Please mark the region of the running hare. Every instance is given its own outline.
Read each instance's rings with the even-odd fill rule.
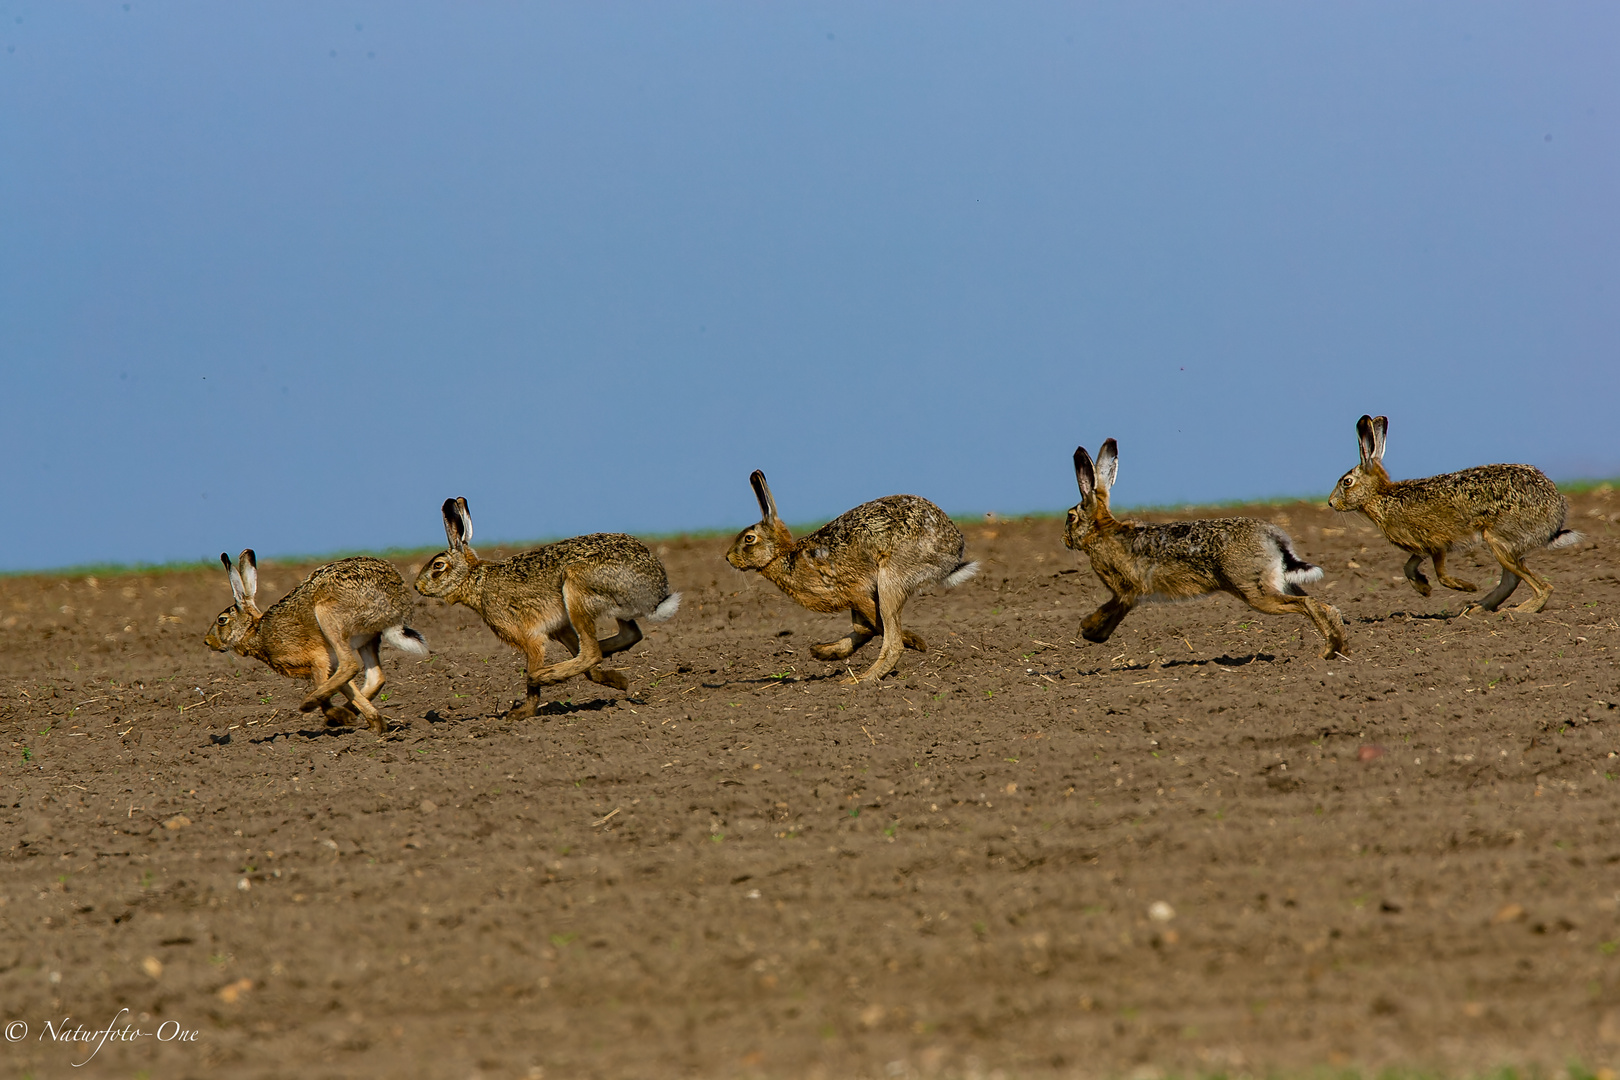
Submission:
[[[1581,541],[1580,534],[1565,528],[1569,505],[1553,483],[1535,467],[1521,464],[1495,464],[1424,478],[1392,482],[1383,465],[1388,418],[1363,415],[1357,423],[1361,462],[1339,480],[1328,501],[1338,511],[1359,511],[1373,523],[1392,544],[1410,553],[1403,570],[1419,594],[1428,597],[1433,589],[1419,568],[1425,555],[1430,557],[1440,584],[1457,591],[1476,591],[1477,585],[1448,576],[1445,567],[1446,554],[1484,542],[1503,569],[1499,585],[1485,597],[1464,609],[1495,611],[1514,591],[1522,579],[1530,583],[1536,594],[1515,608],[1524,612],[1541,612],[1551,594],[1551,586],[1531,572],[1522,561],[1525,554],[1541,548],[1561,548]]]
[[[1065,545],[1088,556],[1093,570],[1114,596],[1081,622],[1081,634],[1090,642],[1105,642],[1132,608],[1144,600],[1186,600],[1219,591],[1230,593],[1260,612],[1275,614],[1294,613],[1308,617],[1327,643],[1324,658],[1348,652],[1342,617],[1334,607],[1306,595],[1299,585],[1320,579],[1321,569],[1298,558],[1287,533],[1273,524],[1249,518],[1207,519],[1151,525],[1112,517],[1108,494],[1118,474],[1117,443],[1111,438],[1105,441],[1094,464],[1084,446],[1076,449],[1073,460],[1082,501],[1068,512]]]
[[[476,611],[500,640],[523,651],[528,661],[526,699],[515,703],[506,715],[510,720],[532,717],[541,704],[541,689],[580,674],[597,683],[625,691],[630,683],[621,671],[600,666],[605,657],[631,648],[643,638],[636,620],[665,621],[677,612],[681,594],[670,592],[664,565],[638,540],[625,534],[594,534],[567,539],[499,561],[481,561],[470,545],[474,530],[465,498],[447,499],[441,509],[449,548],[429,559],[414,584],[420,594],[464,605]],[[544,660],[547,637],[564,645],[572,658],[547,667]],[[619,632],[599,641],[594,634],[598,618],[615,617]]]
[[[227,553],[220,557],[228,573],[235,603],[220,614],[204,641],[211,648],[261,660],[282,675],[311,680],[311,690],[300,705],[301,712],[320,708],[330,722],[348,724],[361,715],[378,734],[387,730],[387,719],[370,703],[385,681],[378,657],[379,641],[419,657],[429,652],[422,635],[406,625],[413,604],[398,569],[382,559],[366,556],[343,559],[320,567],[262,615],[256,605],[257,574],[255,553],[247,548],[234,567]],[[353,708],[334,704],[332,698],[342,689]]]
[[[759,523],[738,533],[725,558],[738,570],[757,570],[796,602],[810,610],[829,613],[849,609],[852,617],[851,634],[837,641],[810,646],[812,655],[821,660],[844,660],[880,633],[884,636],[878,660],[851,683],[875,681],[894,669],[905,647],[926,651],[922,637],[901,628],[901,610],[922,586],[938,583],[954,587],[974,575],[979,565],[963,560],[965,541],[958,527],[932,502],[913,495],[893,495],[864,503],[796,542],[780,519],[763,472],[755,470],[750,477],[763,517]]]

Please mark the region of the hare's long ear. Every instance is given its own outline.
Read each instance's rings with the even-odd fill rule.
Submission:
[[[457,552],[463,551],[470,539],[471,527],[470,515],[464,498],[452,498],[445,501],[441,508],[448,545],[451,550]]]
[[[1357,431],[1362,465],[1367,465],[1377,460],[1377,438],[1375,434],[1373,418],[1368,415],[1364,415],[1357,421]]]
[[[242,604],[244,596],[244,589],[242,579],[237,569],[233,564],[228,554],[222,552],[220,559],[228,574],[234,602],[238,607]]]
[[[250,605],[255,602],[257,585],[256,558],[254,549],[244,549],[241,553],[238,560],[238,573],[245,602]]]
[[[1096,486],[1102,493],[1108,493],[1116,481],[1118,466],[1118,451],[1116,439],[1108,438],[1098,452],[1095,465],[1096,471]]]
[[[1384,455],[1387,435],[1388,421],[1386,416],[1379,416],[1372,419],[1372,428],[1374,439],[1374,459],[1380,463]]]
[[[768,523],[777,521],[778,517],[775,502],[762,471],[756,469],[751,475],[750,480],[762,513],[762,519]]]
[[[1074,462],[1076,478],[1082,501],[1090,499],[1096,490],[1096,475],[1091,457],[1084,447],[1080,445],[1074,453]]]
[[[455,501],[457,514],[459,520],[463,544],[470,547],[473,536],[473,526],[467,501],[464,497],[458,497]]]

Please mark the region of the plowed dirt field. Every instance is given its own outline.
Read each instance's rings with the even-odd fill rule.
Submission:
[[[0,579],[0,822],[0,1021],[28,1027],[0,1049],[6,1075],[202,1077],[793,1077],[1144,1076],[1412,1066],[1462,1074],[1508,1064],[1620,1063],[1620,562],[1620,498],[1601,490],[1571,497],[1583,545],[1530,557],[1556,588],[1545,613],[1458,617],[1462,594],[1417,595],[1400,576],[1402,557],[1362,521],[1307,504],[1247,509],[1282,524],[1328,576],[1310,589],[1345,612],[1353,657],[1329,662],[1305,620],[1257,615],[1229,597],[1137,610],[1105,646],[1080,641],[1075,628],[1104,592],[1062,545],[1059,520],[992,521],[965,528],[979,577],[911,604],[908,625],[929,641],[877,689],[840,686],[841,668],[809,658],[807,644],[843,635],[846,621],[801,611],[766,582],[723,564],[724,538],[657,542],[684,606],[619,663],[634,679],[628,696],[577,679],[530,721],[497,718],[522,692],[521,660],[465,610],[420,601],[414,623],[435,650],[427,662],[384,650],[391,735],[326,727],[295,710],[304,688],[254,662],[205,650],[201,637],[230,596],[223,570]],[[53,1040],[67,1028],[102,1029],[114,1020],[146,1034],[97,1044]],[[259,595],[279,598],[311,567],[264,563]],[[1465,555],[1454,570],[1486,586],[1497,571]]]

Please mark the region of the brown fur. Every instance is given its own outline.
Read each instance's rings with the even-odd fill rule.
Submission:
[[[541,705],[541,689],[581,674],[599,684],[627,691],[629,683],[622,671],[601,666],[604,658],[632,647],[643,638],[636,618],[664,619],[674,614],[680,595],[670,593],[664,566],[639,540],[625,534],[594,534],[567,539],[499,561],[482,561],[470,545],[472,527],[466,499],[451,499],[442,508],[449,548],[430,559],[418,576],[414,587],[422,594],[474,609],[500,640],[524,652],[528,668],[526,696],[505,714],[512,719],[530,718]],[[548,666],[544,659],[548,639],[563,645],[571,658]],[[619,632],[601,641],[594,635],[598,618],[615,617]]]
[[[426,643],[406,625],[412,605],[402,577],[390,562],[367,556],[344,559],[320,567],[262,615],[256,605],[256,557],[248,548],[233,567],[227,554],[220,557],[230,575],[235,603],[219,615],[204,641],[214,650],[235,652],[264,662],[281,675],[309,680],[311,689],[299,708],[305,712],[320,708],[330,723],[347,724],[362,716],[374,732],[385,732],[388,720],[370,703],[385,682],[377,647],[387,633],[391,644],[426,654]],[[341,690],[349,698],[349,706],[335,705],[332,699]]]
[[[758,571],[797,603],[817,612],[851,611],[851,633],[838,641],[812,645],[812,654],[820,660],[843,661],[879,634],[884,635],[879,658],[852,683],[875,681],[894,669],[904,648],[926,651],[926,641],[901,626],[901,610],[919,589],[931,583],[957,584],[976,571],[976,564],[963,561],[965,542],[960,530],[940,508],[924,498],[898,494],[864,503],[797,541],[779,517],[763,473],[756,470],[751,477],[763,520],[738,534],[725,558],[736,569]]]
[[[1357,426],[1362,461],[1337,482],[1328,502],[1335,510],[1359,512],[1369,519],[1391,543],[1410,554],[1403,571],[1420,595],[1430,596],[1432,588],[1420,569],[1424,556],[1430,557],[1439,582],[1452,590],[1475,592],[1477,585],[1448,575],[1444,563],[1448,553],[1484,542],[1503,569],[1498,586],[1482,600],[1469,604],[1465,610],[1496,610],[1524,579],[1536,594],[1515,609],[1526,612],[1541,612],[1552,592],[1552,586],[1526,568],[1523,557],[1532,550],[1577,542],[1579,535],[1565,528],[1568,503],[1549,479],[1533,466],[1518,464],[1490,465],[1424,478],[1393,482],[1382,463],[1387,433],[1387,417],[1362,416]]]
[[[1114,518],[1109,507],[1109,493],[1117,472],[1117,444],[1110,438],[1104,443],[1095,466],[1084,447],[1077,448],[1073,460],[1082,501],[1068,512],[1065,545],[1088,556],[1094,571],[1113,596],[1080,624],[1082,636],[1093,642],[1105,642],[1133,607],[1147,599],[1185,600],[1216,592],[1229,592],[1256,610],[1271,614],[1298,614],[1308,618],[1326,642],[1325,659],[1348,652],[1341,614],[1330,605],[1306,595],[1297,582],[1319,578],[1321,570],[1296,558],[1289,535],[1271,523],[1245,518],[1207,519],[1156,525]]]

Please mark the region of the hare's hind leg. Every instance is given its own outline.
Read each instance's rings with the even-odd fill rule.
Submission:
[[[1519,555],[1487,530],[1482,535],[1503,569],[1502,577],[1496,589],[1480,602],[1480,606],[1488,610],[1495,610],[1514,590],[1521,579],[1529,583],[1536,594],[1514,608],[1518,611],[1529,613],[1541,612],[1550,596],[1553,588],[1548,583],[1530,571]]]
[[[875,682],[894,670],[905,648],[905,638],[901,620],[901,612],[908,598],[903,583],[885,566],[880,567],[877,574],[878,623],[884,629],[880,654],[874,664],[859,676],[848,681],[852,683]]]
[[[618,632],[610,638],[600,639],[599,645],[604,657],[628,650],[640,642],[644,638],[637,622],[633,620],[617,619]]]
[[[1253,609],[1269,614],[1293,614],[1302,615],[1309,619],[1327,644],[1322,658],[1330,659],[1339,654],[1348,655],[1348,647],[1341,614],[1334,607],[1302,593],[1295,595],[1279,595],[1256,585],[1238,588],[1235,594]]]
[[[866,603],[866,611],[859,607],[852,609],[852,616],[873,634],[886,633],[874,599]],[[904,647],[921,652],[927,652],[926,640],[909,630],[901,629]]]
[[[337,662],[336,670],[325,678],[318,681],[300,705],[300,711],[309,712],[326,704],[332,695],[360,673],[362,664],[335,614],[325,604],[317,603],[314,607],[313,614],[331,655]],[[356,703],[363,716],[366,711]]]
[[[1436,576],[1442,585],[1452,590],[1469,592],[1477,591],[1478,586],[1467,581],[1451,577],[1445,570],[1446,551],[1437,549],[1430,553],[1435,570]]]
[[[612,637],[598,640],[598,646],[602,650],[604,657],[631,647],[641,640],[642,636],[638,626],[632,621],[628,623],[631,632],[626,632],[626,620],[619,620],[620,631]],[[585,677],[593,682],[622,690],[628,690],[629,681],[621,670],[599,666],[585,670]],[[553,639],[563,644],[571,656],[578,656],[580,637],[571,626],[566,626],[553,634]]]
[[[641,641],[644,635],[634,620],[617,619],[618,631],[614,636],[597,641],[604,658],[628,650]],[[627,692],[629,686],[629,680],[622,670],[609,668],[599,665],[584,672],[586,677],[596,683]]]
[[[348,683],[346,689],[353,706],[366,720],[370,728],[379,734],[386,733],[388,720],[370,703],[386,680],[380,664],[378,650],[380,639],[379,635],[360,641],[357,651],[362,664],[362,673]]]
[[[328,727],[345,727],[355,725],[359,718],[357,712],[347,704],[340,704],[328,699],[321,704],[320,708]],[[310,685],[312,694],[326,679],[331,669],[330,659],[323,648],[319,656],[310,658]]]
[[[1404,576],[1411,582],[1415,589],[1421,596],[1428,597],[1432,592],[1432,587],[1426,576],[1421,572],[1421,564],[1425,554],[1421,552],[1410,555],[1403,568]]]
[[[1470,611],[1477,610],[1496,611],[1504,600],[1512,594],[1520,583],[1521,577],[1512,570],[1504,567],[1498,585],[1486,596],[1476,602],[1470,603],[1465,610]],[[1536,603],[1535,596],[1525,604]],[[1527,610],[1524,605],[1520,605],[1520,610]],[[1534,610],[1540,610],[1539,604]],[[1543,596],[1542,603],[1546,602]]]
[[[557,664],[536,666],[535,657],[531,652],[528,679],[529,701],[538,707],[539,687],[558,683],[596,668],[604,657],[601,643],[595,636],[595,618],[587,603],[587,592],[574,583],[570,574],[566,575],[561,589],[569,621],[569,631],[554,634],[558,639],[577,646],[577,651],[574,656]],[[543,661],[543,638],[539,656]]]

